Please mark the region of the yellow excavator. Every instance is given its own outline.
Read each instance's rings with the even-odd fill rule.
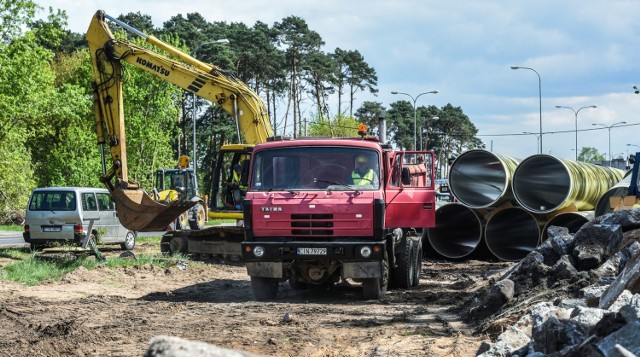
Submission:
[[[241,220],[243,215],[236,202],[228,202],[233,195],[221,188],[233,177],[232,167],[247,162],[253,145],[263,142],[273,134],[267,111],[261,98],[243,82],[216,66],[202,62],[153,36],[144,33],[98,10],[92,19],[86,35],[92,62],[94,100],[98,143],[101,147],[103,172],[101,180],[111,192],[116,205],[117,216],[126,228],[136,231],[161,231],[182,214],[203,201],[198,196],[188,200],[171,200],[166,204],[162,204],[143,191],[139,185],[128,180],[125,125],[122,85],[123,75],[123,62],[152,74],[198,96],[217,104],[235,119],[237,133],[242,143],[222,146],[215,167],[213,200],[214,204],[209,214],[209,218],[229,218]],[[115,38],[110,29],[107,20],[140,37],[153,46],[169,54],[165,56],[125,40]],[[172,251],[187,252],[189,236],[171,242],[172,237],[162,240],[168,248],[170,242]],[[212,235],[229,235],[227,231],[207,232],[203,230],[196,233],[201,241]],[[107,167],[104,144],[109,146],[112,164]]]

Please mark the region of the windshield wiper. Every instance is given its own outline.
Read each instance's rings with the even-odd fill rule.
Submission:
[[[326,183],[333,186],[338,186],[344,188],[345,188],[348,190],[353,190],[357,193],[361,192],[357,189],[354,189],[351,185],[338,183],[334,181],[331,181],[319,179],[314,179],[314,182],[317,182]],[[331,191],[330,187],[326,189],[329,191]]]

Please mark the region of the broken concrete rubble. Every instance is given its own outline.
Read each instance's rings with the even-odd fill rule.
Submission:
[[[490,334],[497,330],[492,321],[517,321],[516,325],[503,327],[504,332],[492,337],[495,342],[485,344],[477,354],[485,357],[518,355],[525,356],[559,355],[576,356],[632,356],[640,352],[640,264],[640,208],[610,213],[586,224],[572,236],[565,227],[549,227],[549,238],[496,281],[494,286],[478,294],[468,305],[467,320],[477,324],[477,332]],[[498,300],[496,285],[512,283],[514,293],[511,299]],[[477,311],[486,301],[503,302],[502,306],[483,318]]]

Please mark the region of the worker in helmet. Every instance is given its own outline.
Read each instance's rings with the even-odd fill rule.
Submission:
[[[352,172],[350,177],[348,180],[348,184],[355,185],[370,185],[374,187],[378,187],[379,183],[376,171],[372,169],[372,165],[369,158],[365,155],[357,155],[355,162],[355,168]],[[377,165],[373,165],[373,166],[377,167]]]
[[[233,198],[236,208],[240,208],[237,206],[243,201],[246,194],[246,186],[241,184],[242,165],[236,163],[233,168],[233,177],[231,183],[232,188],[233,192]]]

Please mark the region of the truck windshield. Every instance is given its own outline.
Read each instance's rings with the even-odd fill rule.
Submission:
[[[259,191],[282,190],[374,190],[380,187],[380,158],[376,150],[348,147],[293,147],[260,151],[254,154],[253,169],[250,183],[251,190]]]

